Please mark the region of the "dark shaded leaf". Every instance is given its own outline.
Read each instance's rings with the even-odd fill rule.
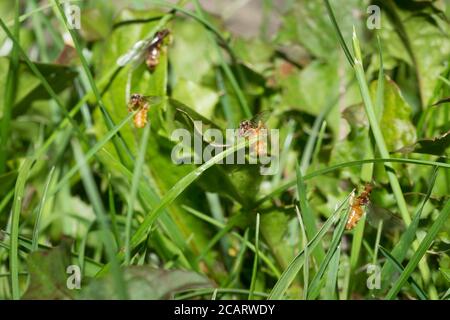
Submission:
[[[66,274],[66,269],[70,264],[70,241],[64,238],[61,245],[47,251],[37,251],[30,254],[27,259],[28,271],[31,277],[29,287],[22,297],[22,299],[40,300],[45,299],[72,299],[73,295],[66,285],[68,274]]]
[[[445,153],[447,149],[450,145],[450,130],[442,135],[431,139],[422,139],[411,145],[402,148],[393,152],[406,153],[418,153],[436,155],[441,155]]]
[[[178,292],[196,288],[209,288],[213,286],[211,282],[205,277],[192,271],[180,270],[170,270],[158,269],[142,266],[133,266],[124,270],[124,275],[128,288],[128,294],[131,299],[136,300],[140,299],[151,300],[169,299],[173,298],[174,294]],[[102,278],[93,280],[87,287],[83,289],[78,298],[83,299],[117,299],[118,297],[114,289],[114,285],[111,277],[107,276]]]

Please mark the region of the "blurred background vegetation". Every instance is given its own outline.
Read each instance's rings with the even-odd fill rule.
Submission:
[[[450,53],[449,28],[450,6],[447,1],[369,1],[363,0],[329,1],[344,42],[340,40],[327,1],[285,0],[182,1],[73,1],[81,10],[81,30],[68,30],[58,1],[0,1],[0,141],[0,298],[46,299],[109,298],[195,298],[380,299],[448,299],[450,295],[449,145],[450,141]],[[170,138],[174,128],[193,130],[191,119],[202,120],[206,128],[237,128],[240,122],[263,112],[268,112],[267,127],[280,130],[280,172],[273,176],[260,176],[258,165],[214,165],[204,172],[198,165],[174,165],[170,153],[177,142]],[[365,182],[373,182],[372,208],[353,231],[340,230],[342,223],[330,226],[353,189],[360,191]],[[157,31],[168,28],[172,39],[162,50],[158,66],[151,73],[141,59],[119,67],[117,60],[131,52],[138,41],[152,39]],[[148,116],[150,127],[135,129],[126,105],[132,93],[168,98],[150,108]],[[343,47],[352,48],[353,31],[359,40],[366,77],[357,79],[358,65],[348,60]],[[80,266],[82,276],[81,289],[68,290],[66,267],[71,264]],[[372,30],[367,27],[369,5],[381,7],[381,28]],[[369,264],[382,268],[380,288],[368,288]],[[387,162],[369,160],[385,158],[384,144],[390,158],[401,159],[386,167]],[[374,125],[379,127],[382,138],[372,135]],[[375,123],[366,114],[374,107]],[[359,50],[349,49],[356,60]]]

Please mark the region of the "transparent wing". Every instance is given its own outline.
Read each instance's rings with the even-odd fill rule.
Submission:
[[[139,61],[143,59],[145,54],[146,49],[150,46],[152,40],[151,39],[149,40],[141,40],[135,43],[133,47],[126,53],[118,58],[116,62],[118,66],[124,66],[129,63],[135,61]]]
[[[377,228],[382,220],[383,224],[383,230],[390,231],[403,230],[405,226],[402,219],[397,216],[392,212],[382,207],[376,205],[370,202],[366,207],[367,216],[367,220],[372,227]]]
[[[144,101],[150,104],[151,105],[159,104],[162,101],[163,97],[161,96],[143,96]]]
[[[265,123],[269,118],[271,113],[269,110],[265,110],[256,114],[250,121],[250,122],[256,126],[257,126],[260,121],[263,123]]]

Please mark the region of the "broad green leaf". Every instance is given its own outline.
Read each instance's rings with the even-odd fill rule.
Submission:
[[[173,89],[173,98],[183,102],[183,103],[192,107],[198,113],[206,118],[211,119],[213,115],[214,108],[218,102],[219,98],[218,94],[214,91],[208,88],[195,83],[195,82],[187,80],[180,78]]]
[[[384,90],[383,113],[380,123],[380,127],[387,147],[389,151],[393,151],[399,149],[404,146],[412,144],[416,139],[416,131],[412,122],[412,109],[403,97],[399,88],[392,80],[386,78]],[[377,81],[371,83],[371,93],[372,97],[376,97]]]
[[[15,99],[15,104],[12,112],[14,117],[21,114],[30,108],[31,104],[35,101],[40,100],[48,100],[50,96],[41,84],[39,79],[34,75],[25,63],[21,63],[19,67],[19,74],[17,87],[18,89]],[[71,86],[73,80],[77,74],[75,70],[66,66],[51,64],[36,63],[35,65],[47,80],[55,92],[58,93]],[[8,64],[9,59],[4,57],[0,57],[0,74],[5,75],[0,77],[0,116],[2,114],[4,94]],[[41,109],[43,114],[50,114],[49,110]]]

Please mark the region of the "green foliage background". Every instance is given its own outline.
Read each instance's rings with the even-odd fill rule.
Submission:
[[[250,38],[229,30],[225,17],[206,12],[198,1],[125,1],[75,1],[81,8],[81,30],[71,30],[66,27],[59,1],[1,1],[0,64],[0,299],[105,299],[120,298],[143,299],[191,298],[220,299],[449,299],[450,275],[450,165],[448,161],[450,138],[450,111],[447,99],[450,95],[450,5],[445,1],[305,1],[261,1],[263,15],[259,35]],[[203,165],[175,165],[171,159],[173,129],[184,128],[194,132],[191,119],[203,121],[203,130],[237,128],[240,122],[262,112],[268,113],[267,127],[280,130],[280,173],[261,177],[258,165],[220,165],[215,159]],[[151,73],[141,60],[120,66],[116,62],[140,40],[149,40],[163,27],[171,30],[172,42],[162,51],[159,65]],[[350,192],[360,191],[365,182],[373,182],[372,202],[374,207],[353,231],[344,231]],[[136,130],[126,106],[131,93],[162,97],[161,102],[151,106],[148,116],[150,126]],[[68,290],[66,267],[70,264],[79,265],[82,276],[81,289]],[[381,7],[381,29],[371,31],[366,26],[368,5]],[[381,287],[369,289],[367,268],[372,263],[381,269]],[[272,15],[281,17],[275,33],[267,32]],[[384,144],[391,161],[382,153]],[[383,136],[375,135],[376,126]]]

